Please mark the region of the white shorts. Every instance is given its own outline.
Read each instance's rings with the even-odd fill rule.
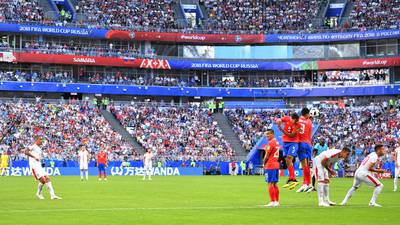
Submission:
[[[365,171],[356,171],[354,178],[353,187],[358,188],[360,187],[362,183],[365,183],[370,186],[376,187],[382,185],[380,181],[369,172]]]
[[[80,164],[80,170],[88,170],[88,164]]]
[[[321,163],[315,162],[314,161],[314,165],[313,172],[317,182],[327,180],[329,180],[329,175],[328,170],[321,165]]]
[[[152,164],[145,164],[144,166],[144,170],[147,171],[151,171],[152,169]]]
[[[30,164],[30,166],[32,174],[36,180],[38,180],[43,177],[46,176],[48,176],[48,174],[45,170],[40,164],[39,161],[38,163]]]

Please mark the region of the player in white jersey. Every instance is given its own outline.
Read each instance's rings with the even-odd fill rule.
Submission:
[[[348,192],[341,204],[342,205],[346,205],[348,201],[351,197],[354,192],[360,187],[362,183],[366,183],[367,185],[375,187],[372,197],[370,201],[369,206],[376,207],[382,207],[376,203],[376,199],[383,188],[383,184],[376,178],[373,173],[383,173],[387,171],[380,169],[376,169],[375,166],[379,162],[381,157],[385,154],[385,149],[383,145],[375,145],[375,152],[371,153],[364,159],[355,173],[353,185],[351,189]]]
[[[345,146],[342,150],[334,149],[322,152],[321,154],[314,158],[313,163],[314,168],[314,173],[318,183],[318,187],[317,190],[318,194],[319,206],[324,207],[328,207],[332,205],[336,205],[336,203],[330,201],[329,194],[329,190],[330,176],[335,176],[336,172],[332,169],[332,165],[340,159],[347,159],[350,153],[350,149]]]
[[[153,155],[150,149],[148,149],[146,153],[145,153],[143,158],[144,168],[144,173],[143,180],[147,179],[146,178],[146,175],[148,175],[148,179],[151,180],[152,166],[152,161]]]
[[[52,200],[53,199],[62,199],[56,195],[53,188],[52,184],[48,175],[44,169],[41,164],[41,160],[43,156],[43,153],[41,148],[43,141],[41,137],[35,137],[35,142],[26,149],[25,153],[28,157],[29,159],[29,163],[32,173],[32,174],[35,178],[35,179],[39,181],[38,189],[36,195],[39,199],[43,200],[44,198],[42,194],[42,190],[44,185],[46,185],[49,191]]]
[[[89,156],[89,152],[87,151],[85,146],[82,146],[79,151],[78,154],[80,170],[81,180],[82,182],[84,179],[84,172],[85,174],[86,180],[88,180],[88,168]]]
[[[396,192],[398,188],[398,178],[400,174],[400,145],[395,149],[394,155],[395,167],[394,185],[394,191]],[[400,144],[400,139],[399,138],[399,142]]]

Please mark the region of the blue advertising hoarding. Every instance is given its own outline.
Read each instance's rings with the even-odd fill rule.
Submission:
[[[291,43],[295,42],[299,43],[304,42],[323,42],[346,41],[358,41],[363,40],[386,39],[391,39],[400,38],[400,29],[395,29],[391,30],[378,30],[372,31],[354,32],[332,33],[327,33],[305,34],[265,34],[265,43]]]
[[[0,23],[0,32],[13,32],[17,33],[36,34],[44,35],[65,36],[77,37],[98,38],[105,38],[108,31],[107,29],[98,29],[82,28],[70,27],[54,26],[34,25],[12,24]]]
[[[203,175],[203,168],[199,167],[161,167],[161,168],[155,166],[152,170],[152,176],[197,176]],[[106,168],[107,174],[113,176],[144,176],[144,171],[143,167],[118,167],[115,166]],[[50,176],[76,176],[80,175],[79,167],[46,167],[45,170]],[[31,176],[32,173],[29,167],[19,166],[14,166],[8,170],[8,175],[13,176]],[[89,167],[89,175],[98,175],[98,169],[95,167]]]

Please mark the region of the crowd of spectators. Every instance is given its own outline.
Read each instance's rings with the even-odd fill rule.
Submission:
[[[261,78],[255,79],[249,76],[246,80],[244,77],[233,77],[229,78],[217,77],[209,77],[208,86],[206,81],[202,80],[196,75],[189,75],[183,76],[179,75],[157,74],[139,74],[119,71],[111,73],[97,72],[82,72],[74,76],[71,71],[46,71],[48,72],[9,70],[0,70],[0,81],[37,82],[81,83],[104,84],[134,85],[143,86],[164,86],[187,87],[200,87],[204,86],[213,87],[240,88],[276,88],[299,87],[328,86],[352,86],[375,85],[382,85],[389,84],[389,77],[387,69],[370,69],[372,70],[354,71],[330,71],[320,72],[312,78],[304,75],[292,76],[284,76],[280,77],[271,75],[271,78]]]
[[[135,0],[113,0],[109,1],[87,0],[79,0],[76,6],[76,12],[87,16],[87,21],[84,22],[90,25],[105,27],[103,26],[122,27],[140,27],[144,29],[158,28],[163,29],[176,28],[176,16],[172,7],[174,3],[173,0],[145,0],[141,1]]]
[[[205,27],[211,30],[216,29],[222,31],[228,32],[233,30],[250,31],[258,32],[263,31],[298,30],[308,30],[313,29],[312,19],[316,17],[320,7],[319,5],[319,1],[314,0],[308,1],[303,0],[287,1],[264,1],[234,0],[204,0],[199,2],[205,6],[208,15],[208,19],[205,23]]]
[[[27,158],[23,151],[33,142],[33,136],[38,135],[44,137],[46,143],[43,148],[46,154],[44,159],[57,160],[76,160],[79,147],[83,145],[86,146],[93,160],[95,153],[102,149],[108,152],[110,160],[122,160],[128,157],[136,158],[137,154],[130,144],[123,139],[120,134],[114,131],[105,119],[100,113],[97,108],[90,107],[88,102],[79,102],[75,101],[61,102],[44,102],[38,96],[35,101],[11,100],[0,100],[0,129],[5,137],[2,143],[5,151],[11,151],[13,159],[18,160]],[[21,121],[12,127],[8,133],[9,121]]]
[[[65,72],[56,72],[48,71],[43,73],[37,72],[22,72],[18,70],[16,71],[0,71],[0,81],[7,81],[28,82],[55,82],[68,83],[72,83],[75,81],[74,80],[71,73]]]
[[[146,51],[142,51],[133,47],[130,48],[126,47],[119,47],[115,46],[111,43],[106,46],[96,46],[88,44],[78,44],[73,42],[69,43],[62,43],[62,44],[51,42],[42,42],[26,41],[20,49],[22,51],[36,53],[51,54],[74,55],[96,56],[109,57],[115,57],[138,58],[153,58],[156,56],[156,52],[154,48],[148,48]],[[10,46],[6,43],[0,45],[0,49],[5,50],[10,50]]]
[[[377,103],[372,103],[369,105],[356,105],[352,104],[344,107],[332,106],[326,106],[319,108],[319,116],[314,118],[314,122],[320,126],[314,137],[314,142],[317,143],[323,138],[331,148],[339,148],[345,146],[350,146],[353,151],[351,160],[354,162],[360,162],[366,155],[372,151],[375,143],[384,143],[389,149],[386,159],[390,161],[391,159],[390,155],[396,144],[400,138],[400,124],[398,120],[400,117],[400,99],[396,103],[393,99],[391,105],[388,100],[384,100]],[[289,114],[291,111],[273,110],[256,110],[234,109],[225,111],[233,130],[238,136],[244,148],[249,151],[265,133],[267,129],[273,128],[276,118]]]
[[[351,71],[324,71],[318,72],[317,76],[313,80],[313,84],[309,81],[298,82],[294,85],[298,87],[315,86],[348,86],[371,85],[383,85],[389,83],[389,73],[388,69],[369,69],[371,70]]]
[[[350,28],[363,30],[367,29],[395,29],[400,27],[399,15],[400,15],[400,0],[352,0],[354,4],[354,8],[350,14],[349,24],[348,25]]]
[[[190,160],[209,160],[213,161],[222,160],[229,160],[235,155],[230,145],[224,137],[221,130],[209,111],[207,109],[194,106],[192,107],[165,107],[149,106],[123,105],[121,106],[113,106],[109,109],[121,123],[125,127],[130,131],[133,136],[146,150],[150,149],[159,157],[163,157],[167,159]]]
[[[16,22],[46,22],[45,13],[42,7],[39,6],[39,0],[0,0],[0,22],[7,20],[10,20]]]

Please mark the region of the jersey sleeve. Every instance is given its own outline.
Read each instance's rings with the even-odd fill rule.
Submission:
[[[291,121],[290,120],[290,117],[289,116],[285,116],[281,118],[281,121],[286,123],[287,122]]]

